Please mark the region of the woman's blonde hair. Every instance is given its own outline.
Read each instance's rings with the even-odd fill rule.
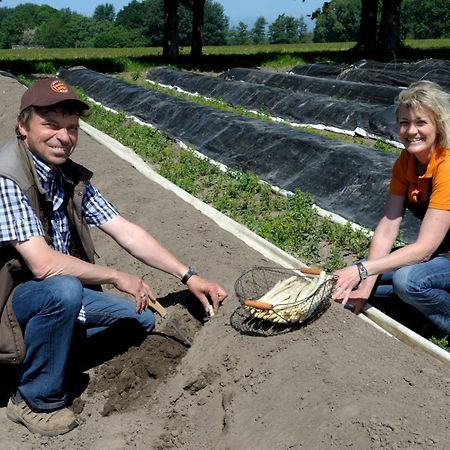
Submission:
[[[438,142],[441,147],[446,148],[450,148],[450,95],[444,91],[439,85],[433,82],[425,80],[421,80],[413,83],[406,89],[400,92],[398,99],[397,116],[400,105],[405,105],[413,110],[421,108],[425,108],[431,113],[438,130]]]

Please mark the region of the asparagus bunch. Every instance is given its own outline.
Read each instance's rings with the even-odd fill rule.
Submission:
[[[301,322],[309,318],[323,300],[324,296],[328,296],[331,292],[331,283],[325,286],[328,292],[318,289],[328,278],[324,271],[320,271],[320,273],[307,278],[305,277],[293,276],[281,281],[277,282],[267,293],[257,300],[246,300],[245,303],[253,317],[271,321],[275,323],[288,323]]]

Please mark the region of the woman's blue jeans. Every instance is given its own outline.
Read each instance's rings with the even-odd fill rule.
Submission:
[[[75,322],[76,322],[82,305],[85,311],[85,319],[86,335],[90,336],[124,319],[135,319],[148,334],[153,329],[155,322],[154,314],[148,310],[140,314],[135,313],[135,303],[128,299],[108,293],[97,291],[83,287],[78,279],[70,276],[57,276],[42,280],[32,280],[19,285],[15,290],[13,298],[13,309],[22,329],[26,350],[24,360],[17,367],[17,388],[20,394],[34,410],[52,410],[65,406],[67,399],[65,384],[66,370]]]
[[[395,271],[386,273],[381,276],[374,292],[372,296],[379,298],[382,297],[390,297],[394,295],[398,297],[404,302],[414,307],[424,315],[440,329],[444,333],[450,336],[450,259],[446,256],[437,256],[425,262],[403,267]]]

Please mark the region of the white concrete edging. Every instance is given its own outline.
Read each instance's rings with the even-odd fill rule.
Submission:
[[[98,142],[105,146],[122,159],[128,162],[147,178],[155,182],[164,188],[172,192],[211,219],[220,227],[240,239],[247,245],[260,253],[264,256],[283,267],[290,268],[306,267],[306,264],[295,258],[230,218],[183,190],[154,171],[149,165],[130,149],[111,137],[81,120],[80,128]],[[450,354],[394,320],[368,303],[360,317],[373,326],[398,339],[412,347],[424,351],[440,361],[450,366]]]

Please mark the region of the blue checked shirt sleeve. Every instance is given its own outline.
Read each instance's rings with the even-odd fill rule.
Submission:
[[[4,243],[9,241],[16,240],[21,242],[29,240],[32,236],[44,236],[44,232],[40,221],[30,206],[26,197],[15,183],[9,179],[0,176],[0,243]]]
[[[91,183],[86,183],[86,190],[83,199],[83,210],[87,223],[91,226],[99,226],[107,222],[118,215],[120,214],[111,203],[107,201],[95,187]]]

